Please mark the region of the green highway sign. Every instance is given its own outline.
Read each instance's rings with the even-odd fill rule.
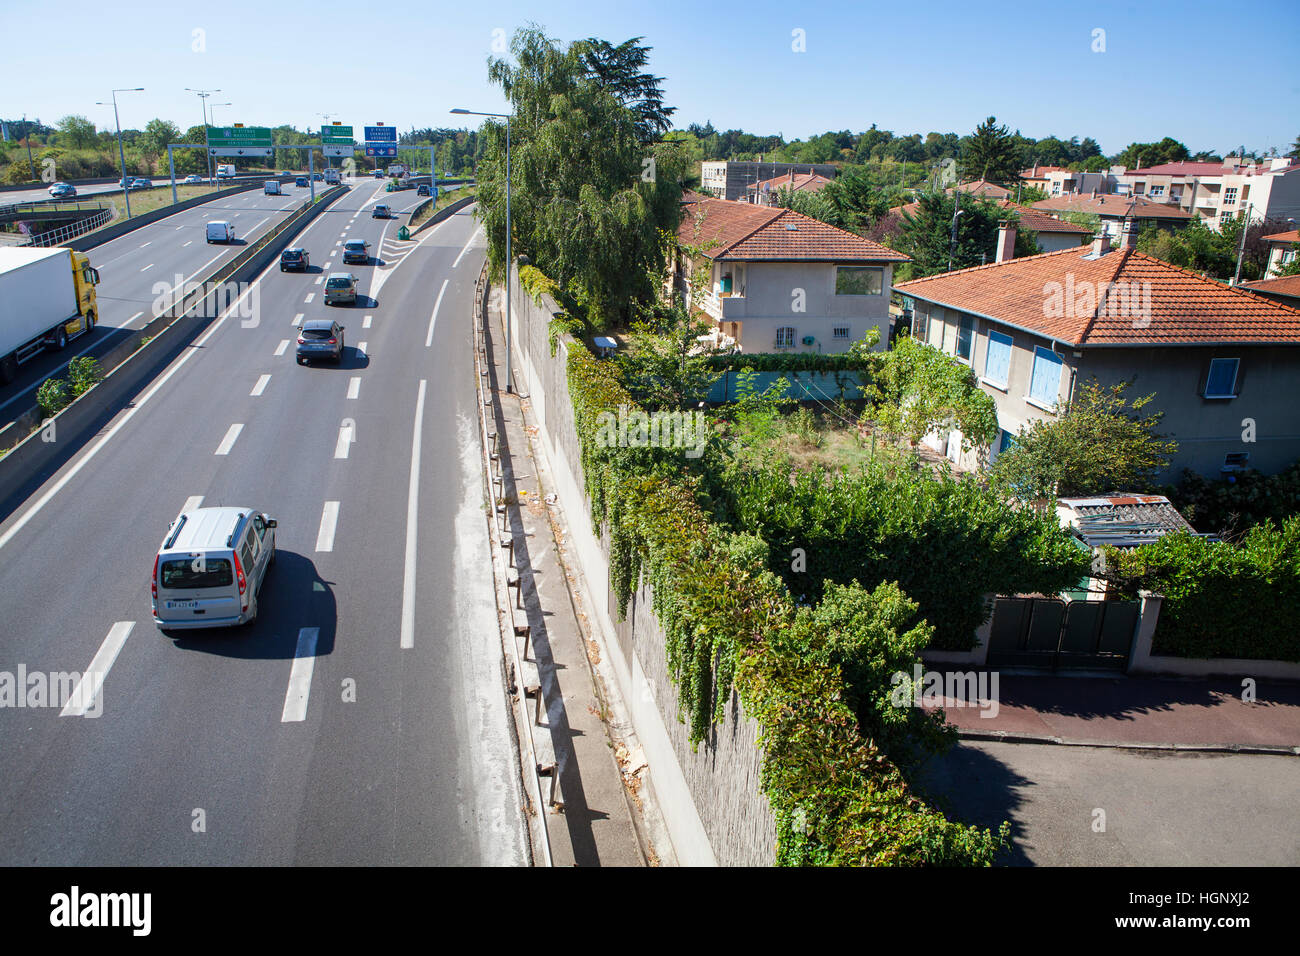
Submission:
[[[341,125],[326,125],[321,127],[322,144],[331,145],[346,145],[350,146],[354,143],[353,127]]]
[[[273,144],[271,128],[255,127],[214,127],[208,127],[207,144],[210,148],[271,147]]]

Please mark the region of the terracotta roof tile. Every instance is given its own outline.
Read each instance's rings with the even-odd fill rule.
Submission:
[[[761,190],[765,187],[773,192],[781,189],[791,189],[795,191],[818,191],[832,181],[828,178],[815,173],[803,174],[797,174],[780,176],[747,186],[748,191]]]
[[[1242,283],[1240,287],[1250,289],[1262,294],[1269,294],[1300,298],[1300,276],[1293,275],[1269,279],[1265,279]]]
[[[1152,346],[1224,343],[1300,345],[1300,311],[1252,292],[1231,287],[1133,250],[1116,249],[1094,259],[1089,245],[917,279],[894,286],[902,293],[1011,324],[1072,345]],[[1111,282],[1136,291],[1130,304],[1113,291],[1104,310],[1094,300]],[[1093,302],[1089,304],[1085,290],[1091,290]]]
[[[787,209],[754,205],[749,203],[716,199],[707,199],[690,205],[685,211],[678,229],[679,241],[693,245],[711,245],[702,253],[711,259],[757,261],[849,261],[900,262],[909,261],[909,257],[883,245]]]
[[[1010,194],[1009,190],[1000,185],[982,180],[978,180],[947,188],[945,192],[951,194],[954,190],[959,189],[964,192],[997,199],[1007,199]]]
[[[1050,211],[1073,211],[1096,214],[1107,217],[1158,218],[1189,220],[1193,214],[1176,206],[1152,202],[1143,198],[1109,194],[1093,196],[1088,193],[1067,196],[1053,197],[1032,204],[1035,209]]]
[[[1034,232],[1063,233],[1085,236],[1093,234],[1090,229],[1058,219],[1047,212],[1004,199],[1005,200],[993,200],[999,207],[1016,212],[1023,227]],[[889,214],[898,217],[904,212],[914,215],[920,206],[918,201],[890,209]]]
[[[1265,241],[1276,242],[1292,242],[1290,243],[1300,242],[1300,230],[1291,230],[1291,231],[1276,233],[1262,237]]]

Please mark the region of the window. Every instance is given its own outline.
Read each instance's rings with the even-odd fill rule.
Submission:
[[[1225,358],[1211,360],[1203,398],[1211,399],[1231,399],[1236,397],[1236,385],[1240,359],[1235,358]]]
[[[1164,196],[1164,186],[1153,184],[1150,189],[1148,195],[1152,198],[1159,198]]]
[[[1234,205],[1236,202],[1238,188],[1234,186],[1225,188],[1223,196],[1223,205]]]
[[[779,327],[776,331],[776,340],[775,347],[779,349],[786,348],[792,348],[794,345],[796,329],[792,327]]]
[[[1062,358],[1049,349],[1036,347],[1033,363],[1030,390],[1028,398],[1031,402],[1047,409],[1051,409],[1059,402],[1060,380],[1063,363]]]
[[[883,288],[883,269],[878,267],[837,267],[835,295],[881,295]]]
[[[847,326],[835,326],[833,329],[833,339],[848,339],[850,336],[850,328]]]
[[[1238,471],[1246,467],[1249,460],[1250,454],[1243,452],[1227,453],[1221,471],[1228,472]]]
[[[967,361],[971,361],[973,354],[974,324],[974,317],[966,314],[959,315],[955,353],[958,357]]]
[[[1234,213],[1231,211],[1222,211],[1220,215],[1220,223],[1226,223],[1232,221],[1234,218]]]
[[[1294,250],[1287,250],[1285,249],[1281,251],[1280,260],[1280,265],[1286,265],[1292,262],[1295,256]]]
[[[1134,195],[1143,195],[1145,188],[1145,182],[1137,182],[1134,186]]]
[[[990,331],[988,335],[988,339],[984,372],[984,379],[990,383],[1005,389],[1008,383],[1009,369],[1012,347],[1012,337],[1002,333]]]
[[[161,562],[160,571],[160,587],[166,590],[182,590],[224,587],[231,585],[234,581],[231,561],[224,559],[218,559],[205,556],[201,561],[196,558],[188,558]]]

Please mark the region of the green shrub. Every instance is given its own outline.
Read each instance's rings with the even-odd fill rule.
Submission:
[[[70,363],[68,368],[69,378],[74,396],[79,397],[100,381],[102,374],[99,361],[87,355],[73,359]]]
[[[1161,490],[1200,532],[1221,535],[1238,534],[1269,519],[1279,524],[1300,512],[1300,462],[1295,462],[1280,473],[1266,476],[1254,470],[1247,470],[1233,475],[1231,480],[1210,480],[1190,471],[1184,471],[1181,485]]]
[[[1300,602],[1300,517],[1290,517],[1280,528],[1267,520],[1251,529],[1238,544],[1209,540],[1186,533],[1170,534],[1151,544],[1125,551],[1107,547],[1107,561],[1122,591],[1135,595],[1140,587],[1164,596],[1153,644],[1153,653],[1181,657],[1204,658],[1226,657],[1252,659],[1300,661],[1300,632],[1288,612]]]
[[[68,384],[65,380],[52,378],[44,381],[38,389],[36,397],[37,403],[44,417],[51,417],[67,406],[71,400],[68,388]]]

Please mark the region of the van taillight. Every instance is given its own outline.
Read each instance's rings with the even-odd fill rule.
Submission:
[[[337,340],[334,338],[330,338],[327,343],[332,345],[337,343]]]
[[[239,592],[242,596],[246,591],[246,579],[239,559],[238,552],[234,556],[234,564],[237,577]]]
[[[155,563],[151,580],[151,590],[152,596],[155,600],[157,597],[157,590],[158,570],[159,558],[156,554]]]

